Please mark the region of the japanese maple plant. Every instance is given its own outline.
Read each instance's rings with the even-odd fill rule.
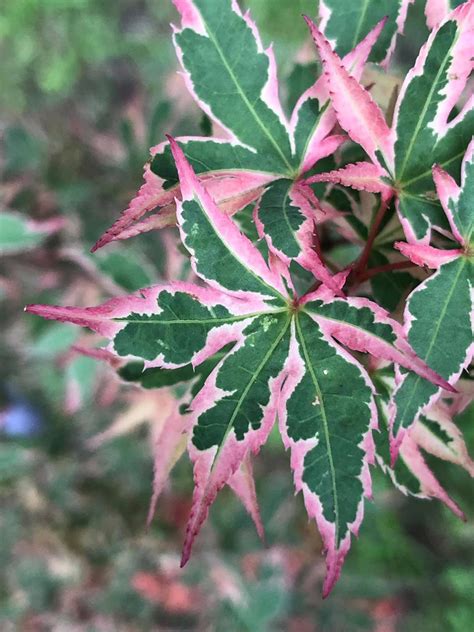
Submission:
[[[371,468],[379,465],[401,491],[423,498],[437,497],[462,518],[463,514],[426,465],[422,451],[461,465],[473,476],[474,467],[453,417],[470,402],[469,364],[473,356],[474,181],[473,98],[466,95],[474,54],[474,1],[427,0],[426,13],[430,34],[409,73],[400,82],[386,71],[403,28],[410,0],[320,1],[318,20],[306,19],[321,67],[298,99],[289,117],[281,104],[274,50],[263,46],[256,25],[234,0],[174,0],[182,23],[172,31],[185,85],[214,127],[215,137],[174,137],[152,148],[143,186],[115,224],[101,238],[93,249],[151,230],[175,226],[192,267],[188,275],[93,307],[27,306],[31,313],[89,328],[110,341],[101,352],[125,378],[147,387],[175,389],[176,404],[164,423],[156,446],[154,491],[150,516],[173,464],[186,447],[194,468],[194,490],[181,563],[187,563],[195,539],[219,490],[227,484],[238,494],[262,535],[251,462],[276,424],[288,452],[296,490],[302,492],[308,516],[316,521],[323,543],[328,568],[322,594],[328,595],[337,580],[353,534],[357,534],[363,517],[364,499],[371,497]],[[383,107],[376,102],[377,80],[395,88]],[[375,82],[365,78],[369,61]]]

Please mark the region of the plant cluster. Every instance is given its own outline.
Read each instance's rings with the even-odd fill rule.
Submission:
[[[473,99],[465,97],[474,55],[474,3],[427,2],[426,13],[431,33],[402,84],[379,71],[377,80],[394,88],[383,109],[375,100],[376,85],[362,85],[368,61],[387,67],[404,26],[409,0],[369,1],[349,8],[343,0],[320,1],[320,25],[306,18],[322,66],[288,116],[281,102],[273,48],[265,48],[249,13],[242,13],[236,0],[174,0],[182,21],[172,34],[187,88],[213,126],[214,136],[171,138],[152,149],[142,188],[115,224],[101,237],[93,249],[146,232],[177,225],[182,246],[192,265],[178,271],[178,278],[93,307],[28,306],[29,313],[86,327],[109,340],[107,348],[89,351],[117,368],[121,377],[147,388],[173,388],[174,404],[168,409],[155,446],[155,483],[150,518],[171,468],[186,447],[193,463],[195,486],[182,557],[184,565],[216,495],[226,483],[237,493],[263,535],[250,459],[259,451],[277,421],[284,446],[289,449],[296,490],[302,492],[308,515],[316,521],[326,552],[327,573],[323,593],[330,593],[363,517],[364,498],[371,498],[370,466],[378,464],[404,493],[440,499],[458,515],[463,515],[425,463],[424,451],[474,471],[461,434],[451,419],[470,402],[469,365],[473,357],[472,326],[474,150]]]

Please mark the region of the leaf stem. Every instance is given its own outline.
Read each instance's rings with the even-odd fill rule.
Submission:
[[[372,248],[374,242],[377,236],[381,224],[388,206],[387,200],[382,199],[381,203],[370,229],[367,241],[361,254],[359,260],[355,263],[353,271],[353,276],[358,278],[365,272]]]
[[[386,264],[368,269],[360,275],[358,277],[358,282],[361,283],[379,274],[396,270],[399,270],[416,267],[416,265],[409,261],[400,261]]]

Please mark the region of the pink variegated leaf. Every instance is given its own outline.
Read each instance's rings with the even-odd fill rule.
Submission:
[[[470,1],[462,4],[444,18],[432,32],[420,52],[415,64],[406,77],[402,85],[395,109],[393,129],[396,136],[394,176],[398,192],[398,209],[408,242],[418,241],[429,242],[432,228],[444,231],[450,230],[441,208],[433,200],[433,182],[431,168],[435,163],[457,178],[462,157],[472,136],[474,116],[474,101],[473,97],[462,103],[462,96],[472,71],[472,59],[474,55],[474,4]],[[460,107],[459,115],[452,117],[451,113],[456,106]],[[420,117],[414,117],[412,112],[420,112]]]
[[[318,238],[316,232],[316,223],[324,217],[323,211],[318,208],[319,204],[310,188],[290,180],[279,180],[269,185],[255,209],[254,218],[259,237],[266,240],[271,252],[281,259],[288,267],[292,259],[313,274],[319,280],[329,287],[337,294],[342,294],[315,248],[315,244]]]
[[[437,269],[436,273],[418,286],[408,298],[405,310],[405,325],[409,342],[419,357],[453,386],[470,362],[474,353],[473,332],[474,295],[472,287],[474,275],[474,262],[470,247],[474,225],[472,209],[472,193],[474,185],[474,166],[471,143],[463,162],[461,187],[457,187],[455,181],[439,168],[435,168],[435,179],[443,206],[448,217],[454,237],[463,245],[462,249],[439,250],[428,245],[396,244],[400,251],[418,264],[426,265]],[[391,414],[391,430],[394,456],[406,429],[410,427],[427,407],[434,404],[442,392],[433,385],[417,376],[402,374],[393,398]]]
[[[451,386],[417,357],[407,341],[404,331],[401,325],[391,318],[387,312],[369,299],[359,298],[351,298],[341,299],[328,296],[329,292],[325,287],[322,291],[317,291],[307,297],[303,303],[307,311],[318,324],[321,330],[326,336],[334,338],[339,342],[354,351],[369,353],[376,358],[396,363],[439,386],[449,391],[453,390]]]
[[[412,428],[410,435],[420,448],[429,453],[441,459],[458,465],[462,467],[474,478],[474,462],[470,457],[462,434],[460,430],[453,420],[450,412],[447,406],[441,402],[428,410]]]
[[[440,484],[426,463],[416,443],[410,435],[406,435],[400,448],[400,454],[402,459],[419,482],[420,486],[419,497],[432,498],[436,498],[442,502],[457,516],[462,520],[466,520],[464,513],[457,504],[452,500],[444,489]]]
[[[339,123],[347,132],[352,139],[363,147],[375,164],[384,166],[390,169],[393,164],[393,135],[386,123],[383,114],[372,98],[346,70],[340,58],[331,48],[330,44],[312,21],[306,18],[320,57],[323,64],[324,73],[332,103]]]
[[[283,315],[270,317],[264,315],[243,331],[241,338],[231,352],[214,370],[192,403],[193,437],[189,447],[190,455],[194,465],[194,479],[195,485],[192,508],[187,527],[181,564],[187,563],[195,539],[219,490],[232,478],[250,452],[257,453],[266,440],[275,420],[280,387],[284,377],[283,368],[288,352],[288,336],[289,320]]]
[[[328,155],[329,149],[335,152],[336,146],[345,138],[339,135],[328,136],[336,123],[336,115],[329,102],[329,95],[324,77],[319,77],[312,86],[301,95],[296,104],[291,117],[290,126],[294,141],[296,154],[300,156],[300,165],[298,170],[301,175],[308,170],[319,160]],[[386,20],[382,19],[355,48],[343,58],[342,63],[349,73],[359,80],[369,55],[383,28]]]
[[[286,290],[280,277],[270,270],[261,255],[248,238],[242,234],[230,218],[221,213],[208,193],[199,181],[176,141],[170,138],[171,146],[180,178],[182,201],[178,203],[178,217],[182,241],[192,256],[192,264],[196,274],[213,287],[242,298],[248,297],[250,293],[263,299],[286,296]],[[206,249],[212,250],[212,256],[206,256]]]
[[[422,244],[410,244],[403,242],[396,242],[394,245],[404,256],[408,258],[414,263],[419,266],[426,266],[432,269],[437,269],[444,264],[455,260],[461,256],[463,252],[461,249],[443,250]]]
[[[237,336],[239,331],[261,311],[265,303],[256,299],[246,302],[237,300],[210,289],[183,282],[175,282],[165,285],[152,286],[135,294],[109,300],[101,306],[87,308],[40,305],[29,305],[25,311],[50,319],[68,322],[88,328],[111,340],[111,348],[118,356],[143,358],[147,366],[179,367],[189,363],[199,364]]]
[[[400,453],[397,462],[393,468],[386,463],[381,463],[382,469],[389,474],[396,487],[405,494],[409,494],[424,499],[436,498],[445,504],[456,516],[463,520],[467,519],[460,507],[452,500],[446,491],[441,485],[428,466],[415,440],[409,435],[406,434],[400,447]]]
[[[222,169],[217,166],[231,165],[235,159],[239,159],[239,165],[245,164],[246,155],[239,155],[239,153],[250,154],[219,139],[209,138],[182,137],[177,140],[190,157],[191,162],[198,165],[202,182],[218,206],[224,213],[232,215],[260,196],[264,186],[275,178],[275,174],[265,172],[254,167],[255,157],[251,154],[251,161],[247,161],[250,169]],[[92,252],[115,240],[123,240],[148,231],[177,225],[175,199],[181,197],[176,171],[168,143],[162,143],[151,149],[152,163],[146,165],[144,175],[145,182],[134,199],[113,226],[105,232],[92,249]],[[164,177],[157,176],[153,169]],[[206,158],[206,151],[210,153],[210,157]],[[173,185],[163,188],[164,184]],[[153,214],[143,217],[152,211]],[[205,163],[206,171],[202,170]]]
[[[146,213],[155,209],[168,206],[174,201],[175,193],[171,190],[165,190],[162,186],[162,179],[152,172],[149,164],[146,164],[144,170],[144,183],[139,190],[136,196],[130,203],[127,209],[123,211],[119,218],[100,238],[92,248],[92,252],[96,251],[115,239],[119,239],[122,232],[130,228],[134,223],[142,218]]]
[[[461,186],[458,186],[451,176],[436,164],[433,169],[433,176],[438,196],[448,220],[451,231],[456,241],[465,249],[469,249],[474,228],[472,193],[474,189],[474,141],[473,139],[466,150],[461,169]]]
[[[420,447],[432,453],[438,452],[438,457],[453,461],[464,461],[463,466],[469,466],[465,458],[467,454],[460,434],[455,427],[444,423],[444,419],[440,422],[426,420],[434,416],[430,414],[425,418],[420,419],[404,436],[401,443],[397,460],[393,462],[390,446],[389,435],[389,404],[390,395],[394,387],[393,377],[379,370],[373,377],[378,391],[376,399],[379,416],[379,432],[375,433],[376,459],[383,472],[389,475],[394,485],[404,494],[426,499],[437,498],[447,506],[457,516],[464,519],[464,514],[458,506],[450,497],[435,477],[423,458]],[[440,442],[444,443],[444,448],[439,447]],[[448,450],[451,456],[447,457]],[[435,432],[438,438],[434,437]]]
[[[186,85],[202,110],[213,120],[225,130],[230,140],[265,155],[267,161],[272,162],[274,171],[284,173],[292,169],[292,153],[289,129],[279,101],[275,62],[272,49],[264,49],[256,26],[248,14],[242,14],[236,0],[232,2],[222,2],[219,11],[204,0],[175,0],[175,5],[182,17],[181,29],[175,28],[174,39],[178,57],[183,68]],[[254,82],[248,82],[248,67],[254,68]],[[235,57],[236,48],[246,51],[244,56]],[[240,117],[234,116],[237,109]],[[191,13],[194,19],[187,19]],[[227,28],[222,28],[224,22]]]
[[[360,163],[351,164],[340,169],[324,173],[319,173],[306,179],[305,182],[309,184],[320,182],[328,182],[338,184],[358,190],[364,190],[373,193],[381,193],[383,200],[389,200],[394,194],[392,187],[384,182],[384,178],[389,178],[388,174],[385,169],[376,164],[365,162],[358,162]]]

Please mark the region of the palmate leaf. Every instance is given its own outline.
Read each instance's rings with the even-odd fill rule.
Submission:
[[[332,133],[336,120],[323,81],[316,81],[299,99],[292,113],[290,122],[286,121],[279,100],[275,61],[271,47],[264,51],[256,26],[248,14],[242,15],[237,3],[230,0],[178,1],[174,2],[181,16],[181,28],[175,28],[174,40],[187,87],[201,108],[217,126],[225,130],[227,138],[183,137],[177,139],[191,165],[222,210],[228,214],[232,214],[259,199],[266,186],[271,182],[283,179],[296,180],[319,160],[332,153],[345,140],[345,136]],[[116,239],[125,239],[147,231],[175,225],[175,199],[180,197],[178,176],[168,143],[163,143],[151,149],[151,164],[145,166],[145,183],[122,215],[94,246],[95,250]],[[355,78],[360,78],[366,61],[382,30],[385,20],[381,20],[342,61]]]
[[[409,341],[420,357],[453,385],[471,361],[474,351],[472,317],[474,308],[473,295],[474,273],[473,239],[474,221],[473,201],[474,197],[474,141],[472,141],[465,156],[462,167],[461,188],[447,173],[437,166],[432,170],[438,195],[444,209],[451,232],[459,247],[454,249],[442,250],[421,244],[397,244],[400,250],[418,264],[437,269],[436,273],[421,284],[411,293],[406,304],[405,319]],[[391,431],[395,441],[395,451],[403,435],[403,431],[415,421],[426,406],[433,403],[440,394],[439,389],[422,379],[415,379],[407,374],[402,374],[394,395],[391,422]]]
[[[180,179],[182,197],[177,214],[182,242],[191,256],[194,271],[207,287],[178,282],[152,287],[92,308],[28,306],[29,312],[91,328],[110,339],[110,351],[128,360],[142,360],[146,371],[156,367],[181,371],[183,367],[198,366],[221,354],[190,406],[189,425],[191,436],[188,448],[194,467],[195,490],[183,551],[183,564],[187,561],[195,538],[216,495],[227,482],[243,495],[244,504],[252,509],[254,492],[249,486],[245,463],[264,444],[278,414],[285,443],[290,449],[296,487],[303,492],[307,509],[319,526],[327,553],[328,572],[323,593],[328,594],[338,577],[353,532],[357,531],[363,512],[363,497],[370,494],[369,462],[374,458],[371,431],[377,422],[372,385],[365,370],[346,349],[366,352],[405,367],[444,387],[450,387],[416,357],[404,337],[402,328],[371,301],[357,298],[343,299],[325,285],[299,299],[288,290],[280,266],[268,266],[258,250],[226,215],[222,214],[191,168],[177,142],[170,140]],[[336,279],[342,286],[345,274]]]
[[[373,62],[388,62],[395,47],[395,41],[398,34],[402,34],[409,4],[414,0],[363,0],[349,4],[344,0],[319,0],[319,13],[321,20],[320,27],[333,46],[335,51],[341,56],[347,54],[375,25],[379,21],[387,16],[387,24],[382,35],[373,50],[369,59]]]
[[[368,154],[379,172],[369,163],[364,163],[325,175],[327,180],[374,192],[378,190],[387,198],[389,186],[392,195],[396,196],[399,214],[408,241],[429,241],[432,227],[442,230],[449,229],[440,204],[436,201],[431,173],[432,164],[438,163],[452,175],[458,175],[462,158],[474,128],[474,100],[469,98],[457,116],[450,119],[453,108],[457,105],[472,69],[471,59],[474,53],[473,25],[474,21],[474,3],[470,0],[451,12],[431,34],[402,85],[396,105],[393,126],[389,129],[381,111],[366,90],[347,74],[339,58],[314,24],[310,25],[324,67],[327,84],[340,125]]]

